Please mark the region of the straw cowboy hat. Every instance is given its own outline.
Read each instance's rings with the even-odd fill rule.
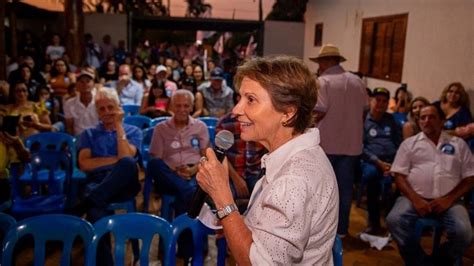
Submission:
[[[343,62],[347,60],[340,54],[338,47],[332,44],[326,44],[324,45],[323,45],[319,52],[318,56],[316,57],[309,58],[311,61],[318,62],[318,59],[326,57],[339,57],[339,62]]]

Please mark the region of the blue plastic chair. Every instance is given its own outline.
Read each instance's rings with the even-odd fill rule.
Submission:
[[[170,116],[160,116],[162,117],[158,117],[153,119],[152,118],[151,127],[155,127],[158,124],[167,120],[171,118]]]
[[[151,126],[152,119],[146,116],[140,115],[132,115],[130,116],[126,116],[124,119],[124,123],[126,124],[135,126],[143,130]]]
[[[421,241],[423,230],[428,227],[433,229],[433,243],[432,254],[438,254],[440,250],[440,246],[441,238],[442,227],[443,227],[441,223],[434,219],[428,218],[419,218],[416,223],[415,226],[415,238],[418,242]],[[460,257],[456,259],[456,265],[460,265],[459,266],[463,265],[462,260],[462,256],[460,256]]]
[[[198,117],[198,119],[205,123],[208,127],[211,126],[215,128],[219,120],[218,118],[214,117]]]
[[[9,200],[8,200],[0,204],[0,212],[2,212],[10,208],[12,203],[11,199]]]
[[[343,247],[342,242],[339,236],[337,235],[336,235],[333,247],[332,249],[334,266],[342,266],[343,264]]]
[[[125,104],[121,106],[125,114],[125,116],[137,115],[139,114],[140,106],[141,105]]]
[[[147,164],[151,158],[149,153],[149,149],[154,130],[154,127],[150,127],[143,130],[143,138],[141,150],[141,156],[144,168],[145,167],[146,169]]]
[[[204,265],[203,249],[208,240],[207,236],[215,234],[215,230],[209,228],[202,224],[199,220],[195,219],[191,219],[187,214],[183,214],[175,218],[172,224],[173,228],[173,246],[175,246],[177,242],[178,238],[184,230],[189,229],[191,230],[193,238],[194,251],[193,255],[192,264],[193,266]],[[227,244],[225,238],[221,238],[217,240],[218,256],[217,261],[217,265],[221,266],[225,266],[225,262],[227,251]]]
[[[18,165],[12,166],[12,175],[11,179],[12,185],[12,201],[11,212],[17,219],[21,219],[35,215],[49,213],[61,213],[67,205],[67,197],[71,178],[70,163],[70,159],[68,154],[61,151],[42,151],[32,154],[31,162],[29,167],[31,179],[27,180],[20,180],[18,172],[19,172]],[[42,187],[44,183],[39,181],[39,172],[43,173],[45,169],[48,177],[47,183],[48,187],[46,194]],[[23,184],[29,185],[31,189],[28,197],[24,197],[21,192]],[[59,183],[55,175],[60,169],[66,174],[64,179]]]
[[[59,241],[63,242],[63,249],[61,253],[61,265],[71,265],[71,253],[74,241],[78,237],[82,238],[85,252],[85,262],[89,257],[89,247],[92,241],[94,234],[94,229],[90,223],[77,217],[73,216],[57,214],[51,215],[44,215],[32,217],[19,222],[9,231],[5,237],[3,248],[3,252],[2,265],[12,265],[13,259],[13,251],[18,240],[27,235],[32,235],[34,240],[34,265],[45,265],[45,248],[47,241]]]
[[[7,214],[3,213],[0,212],[0,243],[2,243],[5,236],[9,230],[11,228],[16,224],[16,220],[11,216]],[[0,261],[2,260],[3,254],[2,249],[0,249]]]
[[[174,216],[173,205],[175,201],[175,196],[164,194],[162,195],[161,196],[161,212],[160,216],[169,222],[172,222]],[[143,211],[145,212],[149,212],[149,206],[150,196],[153,184],[153,181],[151,176],[146,175],[145,178],[144,186],[143,191]]]
[[[164,251],[164,261],[163,265],[175,265],[175,257],[172,248],[172,226],[165,220],[159,217],[153,215],[140,213],[129,213],[127,214],[121,214],[105,217],[96,222],[94,226],[96,233],[90,247],[90,255],[87,265],[95,265],[96,252],[99,241],[106,233],[111,233],[114,237],[115,243],[114,247],[115,265],[125,265],[125,254],[126,248],[125,244],[127,239],[142,239],[142,243],[139,260],[141,265],[149,265],[149,253],[154,235],[158,234],[163,243]]]

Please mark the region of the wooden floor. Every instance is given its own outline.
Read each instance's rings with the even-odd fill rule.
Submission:
[[[344,265],[352,265],[356,266],[369,265],[382,265],[386,266],[397,265],[403,265],[403,261],[399,255],[397,246],[393,240],[383,250],[379,251],[370,247],[367,243],[362,241],[358,238],[358,234],[366,228],[366,213],[365,209],[359,208],[353,205],[350,220],[349,236],[343,239],[343,259]],[[216,265],[217,253],[216,255],[215,239],[210,235],[209,248],[209,252],[204,265]],[[32,249],[24,251],[20,254],[17,265],[33,265],[33,258]],[[474,265],[474,244],[472,244],[465,254],[463,261],[463,265]],[[46,265],[59,265],[59,252],[49,250],[48,257]],[[157,258],[157,239],[155,238],[153,247],[150,253],[150,265],[161,265]],[[83,265],[82,250],[78,248],[74,250],[73,261],[73,265]],[[152,196],[150,207],[151,213],[155,214],[159,214],[160,202],[158,198]],[[430,252],[431,239],[428,235],[423,237],[422,245],[427,252]],[[141,193],[137,198],[137,204],[140,211],[143,201]],[[227,260],[227,265],[235,265],[234,261],[230,256]],[[183,265],[183,261],[178,259],[177,265]],[[131,254],[131,250],[129,246],[129,254]]]

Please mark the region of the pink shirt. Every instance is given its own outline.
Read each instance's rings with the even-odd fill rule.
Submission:
[[[198,163],[201,156],[200,151],[208,147],[209,145],[209,135],[207,127],[202,121],[189,117],[189,121],[187,126],[181,129],[176,128],[173,118],[156,125],[153,134],[149,150],[152,157],[161,158],[169,167],[173,169],[179,166]]]
[[[325,113],[325,117],[317,124],[321,137],[321,146],[327,154],[334,155],[359,155],[362,153],[363,141],[363,127],[364,123],[363,116],[364,109],[368,104],[368,98],[365,86],[360,78],[346,71],[340,66],[335,66],[326,70],[319,79],[321,87],[318,93],[318,100],[314,110]]]

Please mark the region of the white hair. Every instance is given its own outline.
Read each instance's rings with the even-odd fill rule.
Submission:
[[[94,99],[96,104],[99,100],[101,100],[106,99],[114,101],[119,107],[120,103],[120,101],[117,92],[113,89],[101,87],[97,89],[96,94]]]
[[[188,90],[184,89],[178,89],[172,96],[172,101],[176,96],[180,95],[185,96],[187,96],[191,102],[192,106],[194,103],[194,97],[193,93]]]

